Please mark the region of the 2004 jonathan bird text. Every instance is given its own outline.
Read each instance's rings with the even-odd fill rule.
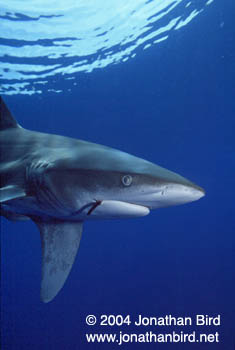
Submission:
[[[99,324],[102,326],[116,326],[129,325],[133,324],[136,326],[193,326],[191,325],[200,326],[221,326],[221,317],[222,316],[218,315],[214,317],[207,315],[196,315],[194,318],[190,317],[176,317],[171,315],[167,315],[159,317],[147,317],[140,314],[136,319],[132,320],[130,315],[123,316],[121,315],[101,315]],[[93,315],[88,315],[85,322],[89,325],[95,325],[97,322],[97,318]]]

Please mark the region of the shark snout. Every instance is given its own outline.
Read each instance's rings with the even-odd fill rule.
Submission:
[[[177,184],[179,183],[173,184],[168,184],[164,186],[163,187],[160,191],[158,190],[154,193],[151,195],[150,202],[151,202],[150,207],[154,209],[155,208],[171,206],[175,205],[179,205],[195,201],[201,198],[205,195],[205,191],[201,187],[191,184],[193,185]]]
[[[182,204],[198,200],[199,199],[205,195],[205,191],[201,188],[196,186],[191,186],[179,184],[169,184],[171,185],[167,185],[163,191],[162,195],[166,197],[168,201],[171,201],[176,204]]]

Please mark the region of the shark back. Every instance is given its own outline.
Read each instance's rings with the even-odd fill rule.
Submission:
[[[0,131],[3,130],[10,128],[15,128],[20,127],[19,125],[14,118],[8,109],[1,96],[0,97]]]

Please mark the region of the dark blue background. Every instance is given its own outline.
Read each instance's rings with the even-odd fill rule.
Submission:
[[[187,26],[172,33],[170,39],[145,51],[138,49],[137,56],[128,62],[85,74],[77,74],[77,86],[69,93],[26,96],[5,96],[5,100],[20,124],[26,128],[80,138],[114,147],[142,157],[183,175],[206,189],[206,197],[197,202],[183,206],[157,210],[147,217],[133,220],[107,221],[85,223],[82,241],[74,267],[65,286],[53,302],[46,304],[39,302],[40,278],[40,237],[33,223],[11,223],[2,218],[1,227],[2,253],[2,329],[4,350],[47,349],[110,349],[121,348],[115,344],[86,344],[85,332],[105,332],[108,328],[96,326],[90,328],[84,324],[87,314],[130,314],[133,319],[139,314],[146,316],[163,316],[167,314],[193,317],[197,314],[221,315],[221,327],[195,327],[188,329],[208,333],[220,332],[220,344],[126,344],[122,349],[211,349],[234,350],[235,281],[235,246],[234,242],[235,224],[234,212],[235,178],[235,61],[233,1],[217,1]],[[58,88],[69,83],[58,77]],[[122,327],[122,331],[135,332],[135,328]],[[107,331],[118,332],[119,328],[112,327]],[[163,331],[183,330],[172,327]],[[151,328],[137,330],[144,333]]]

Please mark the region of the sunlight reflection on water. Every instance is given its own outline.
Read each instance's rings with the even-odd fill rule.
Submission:
[[[0,15],[0,77],[1,81],[0,93],[7,94],[27,94],[40,93],[44,90],[48,90],[47,84],[49,79],[57,75],[64,75],[64,79],[71,80],[71,85],[76,72],[91,72],[95,69],[126,61],[135,56],[137,48],[147,49],[156,44],[167,39],[172,31],[175,31],[185,26],[214,0],[193,1],[183,0],[113,0],[106,1],[90,0],[55,0],[49,2],[45,0],[25,0],[21,2],[14,0],[10,0],[3,5]],[[55,90],[56,93],[63,90]]]

